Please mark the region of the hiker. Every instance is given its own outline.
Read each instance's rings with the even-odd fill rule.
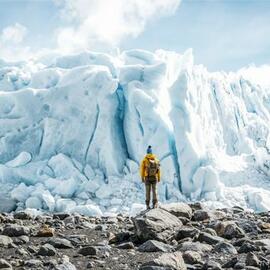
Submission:
[[[150,209],[150,204],[151,190],[152,192],[152,196],[153,208],[155,208],[158,206],[157,187],[157,182],[160,182],[160,166],[159,161],[156,157],[152,152],[152,147],[148,145],[147,152],[147,153],[143,160],[142,160],[140,169],[141,179],[145,184],[146,196],[146,205],[147,209]]]

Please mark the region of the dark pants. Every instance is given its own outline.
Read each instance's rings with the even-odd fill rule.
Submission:
[[[157,181],[155,178],[154,180],[146,179],[145,183],[146,199],[146,205],[149,206],[151,198],[151,192],[152,194],[152,199],[153,205],[157,204],[158,200],[157,191]]]

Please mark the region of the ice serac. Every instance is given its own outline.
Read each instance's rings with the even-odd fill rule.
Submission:
[[[140,50],[130,50],[117,55],[112,55],[87,51],[77,54],[37,60],[33,62],[7,63],[1,61],[0,70],[0,183],[1,188],[0,205],[8,211],[15,209],[34,208],[39,210],[77,212],[90,215],[110,214],[121,211],[134,211],[141,208],[136,203],[144,203],[144,193],[138,172],[140,162],[148,145],[152,145],[155,153],[161,161],[162,179],[159,188],[159,197],[162,202],[186,200],[203,200],[211,206],[238,205],[260,211],[270,210],[269,152],[270,146],[269,126],[270,116],[270,79],[261,74],[266,74],[265,69],[255,68],[243,69],[236,73],[210,72],[202,66],[194,65],[192,51],[189,50],[182,55],[176,53],[159,50],[154,53]]]

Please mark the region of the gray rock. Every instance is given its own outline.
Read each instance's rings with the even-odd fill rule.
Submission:
[[[0,247],[7,247],[14,242],[13,241],[9,236],[4,235],[0,235]]]
[[[188,241],[188,242],[181,243],[177,248],[177,250],[179,250],[183,252],[191,250],[194,251],[199,252],[201,254],[207,253],[212,251],[212,249],[213,249],[211,245],[206,244],[198,242],[192,242]]]
[[[193,220],[196,221],[204,221],[210,219],[210,215],[209,215],[208,211],[202,210],[196,210],[193,214]]]
[[[221,270],[222,268],[220,264],[216,262],[212,261],[209,261],[204,264],[202,269],[205,270]]]
[[[224,239],[218,236],[214,236],[210,234],[202,232],[203,233],[200,233],[198,237],[198,241],[207,243],[208,244],[213,245],[219,243],[224,242]]]
[[[77,268],[70,262],[65,262],[61,264],[60,264],[55,267],[55,270],[76,270]]]
[[[217,236],[217,234],[215,230],[211,228],[207,228],[202,231],[203,232],[204,232],[214,236]]]
[[[16,238],[13,240],[16,245],[20,245],[28,243],[30,240],[28,236],[24,235],[20,236]]]
[[[246,263],[247,266],[251,266],[258,267],[260,266],[260,262],[258,258],[255,254],[250,252],[250,253],[247,254],[245,263]]]
[[[118,245],[117,246],[118,249],[134,249],[134,244],[131,242],[124,242],[126,243],[122,243]]]
[[[167,241],[175,235],[175,231],[182,227],[182,223],[177,217],[162,209],[158,208],[146,211],[133,218],[133,222],[135,227],[135,231],[138,238],[144,241],[151,240]]]
[[[51,238],[47,243],[51,245],[56,248],[63,249],[70,249],[74,248],[74,247],[70,241],[66,239],[62,238]]]
[[[199,253],[195,251],[185,251],[182,256],[183,256],[184,262],[187,264],[191,264],[191,265],[195,264],[200,263],[202,262],[202,258],[200,254],[201,253]]]
[[[55,268],[55,270],[76,270],[76,267],[69,261],[69,257],[65,255],[64,255],[62,259],[62,263],[57,265]]]
[[[237,262],[234,266],[234,269],[246,269],[246,265],[245,264],[241,262]]]
[[[120,232],[114,235],[113,233],[109,239],[109,244],[118,243],[124,242],[125,241],[129,241],[131,236],[131,233],[129,232]]]
[[[172,251],[172,247],[169,245],[159,241],[153,240],[148,240],[138,247],[138,250],[141,252],[168,252]]]
[[[234,223],[232,222],[230,223],[228,223],[225,227],[224,233],[223,236],[224,237],[228,239],[239,238],[243,238],[245,236],[245,232],[239,227]]]
[[[98,249],[96,247],[92,246],[84,246],[86,247],[82,247],[78,252],[80,254],[84,256],[93,255],[91,256],[96,255],[97,255],[98,251]]]
[[[222,268],[233,268],[238,261],[237,257],[234,257],[231,259],[222,266]]]
[[[162,205],[159,207],[178,217],[182,217],[186,218],[191,219],[192,215],[192,211],[191,207],[188,204],[184,203],[179,202],[175,203],[171,203]]]
[[[43,265],[42,261],[35,259],[31,259],[26,261],[25,261],[24,265],[31,268],[31,269],[35,269],[35,267],[38,267]]]
[[[70,217],[70,214],[66,213],[56,213],[53,215],[53,219],[58,219],[63,220],[68,217]]]
[[[185,270],[187,269],[181,253],[182,252],[176,252],[172,253],[165,253],[160,256],[157,258],[150,261],[144,263],[140,268],[140,270],[156,269],[169,270]],[[150,268],[148,267],[152,267],[152,268]],[[153,268],[153,267],[157,267],[155,268]]]
[[[37,255],[44,256],[52,256],[56,255],[56,251],[54,247],[51,245],[47,243],[47,244],[44,245],[40,247],[39,251],[38,251]]]
[[[254,241],[254,244],[259,247],[262,247],[266,250],[270,251],[270,239],[260,239],[262,240],[258,240]]]
[[[20,212],[15,212],[14,214],[14,218],[17,219],[25,220],[29,220],[31,219],[31,215],[23,211],[18,211]]]
[[[30,228],[23,226],[22,226],[15,224],[9,224],[4,227],[2,234],[5,235],[12,237],[16,237],[24,235],[29,235],[30,233]]]
[[[246,253],[255,251],[259,251],[260,250],[260,246],[254,245],[256,244],[251,241],[248,240],[244,242],[241,246],[238,251],[240,253]]]
[[[183,226],[178,232],[176,236],[176,239],[179,240],[186,238],[192,238],[198,235],[199,234],[199,230],[194,227],[190,226]]]
[[[232,244],[225,242],[220,242],[222,243],[218,243],[214,248],[214,251],[218,253],[220,253],[233,254],[233,255],[237,254],[237,250],[236,249]]]
[[[7,269],[12,269],[11,263],[10,265],[6,260],[2,259],[0,259],[0,269],[4,269],[9,270]]]
[[[223,222],[219,221],[215,223],[214,228],[218,235],[227,239],[239,238],[243,238],[245,236],[245,232],[238,226],[237,226],[235,222],[231,221],[225,221]]]
[[[17,248],[16,250],[16,254],[20,255],[21,256],[28,257],[29,254],[28,251],[23,248]]]

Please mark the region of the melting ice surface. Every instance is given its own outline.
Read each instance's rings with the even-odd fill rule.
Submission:
[[[7,211],[26,208],[50,211],[65,211],[91,215],[96,215],[135,211],[144,201],[144,188],[139,178],[138,167],[148,145],[152,145],[155,153],[161,161],[162,179],[159,189],[159,201],[166,202],[200,200],[213,207],[220,207],[237,205],[257,211],[270,210],[269,150],[270,146],[270,75],[265,69],[261,73],[259,68],[243,69],[236,73],[209,72],[202,66],[194,65],[191,50],[182,55],[160,50],[153,53],[137,50],[131,50],[115,56],[101,53],[85,52],[76,55],[60,56],[45,62],[39,61],[13,64],[0,62],[0,211]]]

